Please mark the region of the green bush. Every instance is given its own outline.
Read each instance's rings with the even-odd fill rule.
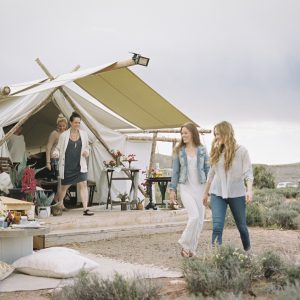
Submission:
[[[267,168],[261,165],[258,165],[254,167],[254,181],[253,183],[254,187],[259,188],[257,189],[268,188],[275,188],[275,180],[273,174],[266,169]]]
[[[198,258],[190,259],[185,261],[183,267],[183,272],[187,285],[188,291],[196,295],[202,294],[204,296],[216,296],[217,292],[232,292],[236,295],[240,293],[246,293],[250,290],[252,281],[259,275],[258,267],[253,257],[246,254],[242,250],[233,248],[229,246],[220,246],[222,247],[217,247],[213,255],[202,259]]]
[[[252,226],[263,226],[264,224],[264,209],[262,205],[256,202],[252,202],[254,203],[250,203],[247,207],[246,214],[246,219],[247,225]]]
[[[54,294],[53,299],[58,300],[122,300],[153,300],[160,299],[159,288],[151,283],[151,282],[136,278],[132,280],[127,280],[117,273],[112,280],[99,278],[96,274],[89,274],[83,270],[71,285],[63,287],[61,290]]]
[[[286,229],[296,229],[298,228],[297,219],[298,214],[295,210],[291,210],[287,207],[279,207],[276,209],[272,210],[269,214],[269,218],[267,222],[267,226],[275,225],[281,228]]]
[[[290,284],[285,287],[284,290],[279,293],[276,297],[277,300],[300,300],[300,282],[298,281],[299,282],[295,282],[295,284]]]
[[[217,291],[215,296],[213,297],[205,297],[202,295],[195,296],[195,295],[189,297],[188,300],[241,300],[243,299],[243,295],[241,293],[237,295],[231,292],[221,292]]]
[[[281,275],[283,272],[284,268],[284,264],[279,255],[271,251],[268,251],[264,253],[261,259],[262,265],[262,269],[264,276],[266,279],[270,279],[278,275]]]
[[[287,279],[288,283],[295,284],[297,281],[300,282],[300,266],[291,266],[289,267],[288,267],[286,271]]]

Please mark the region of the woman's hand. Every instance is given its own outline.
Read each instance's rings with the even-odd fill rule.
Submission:
[[[85,150],[82,154],[83,157],[87,158],[89,155],[90,154],[86,151]]]
[[[253,195],[252,190],[248,190],[246,193],[246,203],[251,203],[253,199]]]
[[[176,194],[175,190],[170,190],[169,195],[169,199],[171,203],[175,203],[176,201]]]
[[[51,164],[52,163],[48,162],[46,164],[47,169],[50,171],[51,171]]]
[[[203,205],[206,207],[208,207],[208,202],[209,194],[205,192],[203,195]]]

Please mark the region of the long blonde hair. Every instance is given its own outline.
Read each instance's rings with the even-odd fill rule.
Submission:
[[[182,129],[185,128],[190,132],[191,132],[192,136],[193,143],[196,147],[198,146],[202,146],[202,142],[201,144],[199,133],[197,128],[195,124],[190,122],[188,122],[181,126],[180,133],[182,133]],[[185,144],[183,141],[182,137],[181,136],[181,141],[177,144],[174,150],[174,154],[178,154],[180,150]]]
[[[222,143],[221,145],[217,142],[216,138],[213,140],[211,149],[210,158],[210,163],[211,165],[215,165],[219,160],[222,153],[224,150],[225,166],[225,170],[228,171],[232,164],[235,154],[237,144],[234,135],[234,131],[232,126],[229,122],[225,121],[222,122],[214,126],[214,133],[215,135],[215,130],[217,130],[222,139]]]

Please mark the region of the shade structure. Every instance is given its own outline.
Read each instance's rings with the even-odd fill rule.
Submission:
[[[127,68],[123,68],[117,70],[109,71],[91,75],[75,80],[75,83],[112,111],[136,126],[142,129],[154,129],[179,127],[186,122],[191,122],[191,120],[154,90]]]

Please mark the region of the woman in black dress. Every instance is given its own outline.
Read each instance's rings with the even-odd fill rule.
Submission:
[[[59,172],[61,180],[61,184],[58,195],[61,206],[64,210],[63,200],[69,187],[74,184],[78,184],[83,207],[83,215],[88,216],[94,215],[87,207],[88,203],[87,172],[87,163],[86,159],[89,155],[89,150],[88,137],[86,132],[80,129],[81,117],[77,112],[73,112],[70,118],[70,123],[71,127],[60,135],[54,154],[55,155],[59,156]]]

